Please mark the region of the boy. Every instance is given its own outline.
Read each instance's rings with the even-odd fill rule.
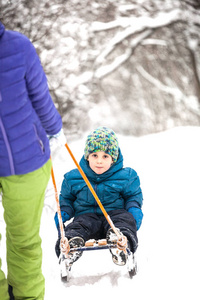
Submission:
[[[99,127],[88,135],[85,146],[84,155],[80,161],[80,165],[90,182],[113,223],[128,240],[128,246],[133,254],[136,251],[138,243],[137,232],[142,222],[143,214],[141,209],[143,200],[139,177],[133,169],[129,168],[123,168],[123,157],[119,148],[117,136],[111,129],[104,127]],[[65,235],[68,239],[71,247],[75,245],[84,245],[84,242],[90,239],[97,239],[109,237],[110,232],[108,223],[78,170],[75,169],[65,174],[61,189],[60,198],[59,197],[62,219],[64,223],[74,217],[73,221],[65,227]],[[111,250],[113,261],[117,264],[122,265],[126,263],[126,257],[123,251],[118,256]],[[60,256],[59,239],[56,244],[56,255]],[[79,253],[79,257],[75,256],[70,257],[72,263],[80,257],[81,253]],[[55,216],[55,222],[58,229],[59,224],[57,212]]]

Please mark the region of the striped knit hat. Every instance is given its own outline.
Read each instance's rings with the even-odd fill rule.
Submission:
[[[93,131],[93,132],[89,134],[86,141],[84,155],[85,159],[87,159],[89,155],[90,154],[94,152],[103,151],[111,156],[113,160],[113,162],[116,162],[118,158],[119,149],[117,136],[116,135],[114,131],[108,128],[104,127],[98,127],[98,128]]]

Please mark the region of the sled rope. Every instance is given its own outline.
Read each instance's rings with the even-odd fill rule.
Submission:
[[[65,146],[78,169],[83,178],[92,194],[94,197],[101,210],[109,224],[112,229],[117,236],[119,241],[118,243],[117,243],[120,248],[121,246],[121,250],[125,250],[127,245],[127,238],[118,232],[118,231],[114,225],[109,215],[108,215],[101,202],[93,188],[84,172],[78,163],[69,147],[67,143],[66,142]]]
[[[63,254],[67,255],[70,249],[69,245],[68,240],[65,236],[64,232],[64,228],[62,219],[60,207],[58,195],[56,184],[53,168],[53,166],[52,164],[51,171],[51,175],[54,188],[56,201],[57,207],[57,209],[59,224],[61,236],[61,239],[60,244],[61,250]]]

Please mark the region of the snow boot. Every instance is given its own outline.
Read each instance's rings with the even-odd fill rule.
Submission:
[[[107,233],[106,237],[108,245],[112,245],[111,246],[109,249],[112,255],[112,259],[114,263],[120,266],[124,266],[126,264],[128,256],[128,254],[124,252],[124,251],[117,248],[118,237],[117,236],[111,228],[110,228]],[[118,228],[117,230],[120,232],[120,231]],[[115,245],[115,247],[111,247],[114,245]]]
[[[69,280],[71,268],[74,262],[75,262],[81,257],[83,252],[82,251],[78,251],[75,249],[84,246],[85,242],[84,241],[81,237],[74,237],[69,240],[70,251],[67,255],[67,257],[61,252],[59,259],[59,263],[61,267],[61,279],[63,282],[67,282]]]
[[[10,298],[10,300],[15,300],[14,296],[13,295],[13,287],[9,285],[8,287],[8,291]]]
[[[70,250],[68,254],[67,260],[68,259],[69,259],[70,265],[71,265],[81,257],[83,252],[82,251],[78,251],[75,249],[83,246],[84,246],[85,242],[84,242],[83,238],[79,237],[74,237],[69,240]]]
[[[128,272],[131,279],[132,278],[137,274],[137,265],[135,257],[133,253],[129,250],[131,252],[128,252],[128,256],[127,261]]]

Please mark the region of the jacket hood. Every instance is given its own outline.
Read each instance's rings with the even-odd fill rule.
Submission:
[[[83,156],[80,162],[80,165],[83,170],[88,178],[90,180],[96,183],[99,183],[103,181],[107,178],[109,177],[123,168],[123,157],[121,153],[121,151],[119,148],[119,154],[118,159],[107,171],[102,174],[96,174],[89,166],[89,164],[87,160]]]
[[[5,29],[4,25],[0,22],[0,38],[2,36],[5,30]]]

